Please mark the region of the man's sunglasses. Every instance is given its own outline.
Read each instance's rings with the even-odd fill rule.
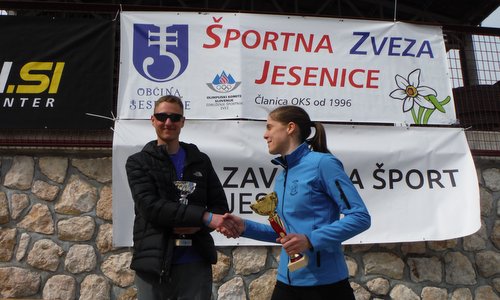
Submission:
[[[154,116],[157,120],[161,122],[165,122],[168,118],[169,119],[173,122],[179,122],[183,117],[183,115],[175,113],[170,114],[164,113],[155,113]]]

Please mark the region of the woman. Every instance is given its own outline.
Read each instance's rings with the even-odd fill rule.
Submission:
[[[271,162],[284,167],[276,179],[274,190],[278,196],[277,213],[284,224],[287,235],[281,238],[269,225],[243,219],[237,216],[226,214],[225,218],[238,224],[238,232],[241,236],[258,240],[281,243],[283,247],[278,268],[277,281],[272,298],[273,300],[284,299],[355,299],[348,280],[348,271],[341,245],[342,242],[368,229],[371,221],[367,209],[358,193],[344,170],[341,162],[328,150],[324,126],[318,122],[311,122],[309,116],[302,108],[294,106],[283,106],[272,111],[268,116],[264,138],[267,142],[269,154],[280,155]],[[308,265],[293,272],[288,269],[289,256],[304,253],[308,258]],[[228,237],[238,237],[222,227],[217,229]],[[308,138],[314,126],[315,132],[312,138]]]

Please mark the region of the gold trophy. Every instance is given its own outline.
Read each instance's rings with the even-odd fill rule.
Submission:
[[[187,196],[191,194],[195,191],[196,185],[196,183],[188,181],[174,181],[173,183],[180,192],[180,197],[179,202],[184,205],[188,205],[188,201]],[[181,234],[175,240],[175,245],[178,246],[192,246],[192,240],[188,238],[185,234]]]
[[[270,224],[276,233],[282,237],[286,236],[285,226],[281,219],[276,212],[276,208],[278,200],[275,192],[272,192],[257,200],[257,202],[250,205],[250,208],[256,213],[264,216],[268,216],[268,220]],[[288,267],[291,272],[295,271],[306,266],[308,262],[308,257],[304,254],[295,254],[290,257]]]

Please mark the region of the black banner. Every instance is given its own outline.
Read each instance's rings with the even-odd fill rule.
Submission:
[[[114,25],[112,21],[71,18],[66,19],[38,17],[0,16],[0,128],[38,129],[42,128],[55,129],[102,129],[112,127],[112,121],[87,115],[88,113],[110,117],[113,106]]]

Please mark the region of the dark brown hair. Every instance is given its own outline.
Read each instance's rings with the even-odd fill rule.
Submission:
[[[323,125],[319,122],[312,122],[307,112],[299,106],[281,106],[270,112],[269,115],[272,119],[286,125],[290,122],[296,123],[299,128],[300,134],[299,138],[301,143],[307,141],[311,146],[313,150],[317,152],[330,153],[327,146],[326,132]],[[315,127],[315,135],[309,139],[308,138],[311,134],[311,127]]]

